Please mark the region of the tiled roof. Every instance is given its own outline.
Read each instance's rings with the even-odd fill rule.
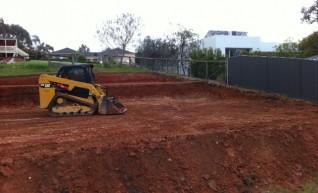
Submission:
[[[72,49],[68,48],[65,48],[60,50],[52,52],[51,54],[54,55],[62,55],[73,54],[78,53],[78,52]]]

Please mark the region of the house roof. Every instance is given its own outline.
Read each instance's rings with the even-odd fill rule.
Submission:
[[[51,55],[67,55],[74,54],[78,53],[78,52],[72,49],[68,48],[63,48],[65,49],[58,50],[51,53]]]
[[[63,48],[65,49],[58,50],[51,53],[51,55],[63,55],[78,54],[82,54],[86,56],[87,57],[98,57],[103,55],[108,56],[121,56],[123,52],[123,50],[119,48],[112,49],[108,49],[102,52],[96,52],[80,53],[72,49],[68,48]],[[135,53],[128,51],[125,50],[124,54],[126,55],[129,54],[135,54]]]
[[[103,53],[103,55],[110,56],[119,56],[123,54],[123,50],[119,48],[114,48],[116,49],[107,49],[101,53]],[[126,49],[124,53],[125,55],[128,54],[135,54],[135,53],[127,51]]]

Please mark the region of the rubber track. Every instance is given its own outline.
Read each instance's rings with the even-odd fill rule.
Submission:
[[[89,103],[85,102],[84,102],[73,97],[69,95],[61,93],[57,93],[50,104],[48,110],[49,108],[49,116],[54,117],[58,117],[75,116],[87,116],[92,115],[96,112],[97,108],[97,103],[96,103],[93,105]],[[64,113],[62,114],[54,113],[52,110],[52,109],[55,105],[55,102],[58,97],[61,97],[77,103],[81,105],[83,105],[88,106],[92,108],[92,110],[91,112],[86,114],[82,114],[75,112],[71,114]]]

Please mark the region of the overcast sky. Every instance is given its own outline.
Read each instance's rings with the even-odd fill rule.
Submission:
[[[57,50],[67,47],[76,50],[83,44],[87,45],[91,51],[101,51],[103,48],[96,37],[97,26],[101,25],[103,21],[112,19],[124,12],[132,13],[139,17],[143,20],[142,38],[149,34],[153,38],[171,34],[175,29],[176,24],[180,24],[198,34],[202,39],[209,30],[247,31],[249,36],[259,36],[263,42],[275,42],[280,43],[289,38],[297,41],[307,36],[313,32],[318,28],[318,24],[313,24],[301,23],[301,15],[300,11],[303,6],[307,7],[313,4],[314,0],[290,0],[286,1],[280,0],[199,0],[160,0],[156,1],[152,0],[86,0],[16,0],[14,1],[5,1],[1,2],[1,10],[0,15],[4,20],[6,24],[18,24],[28,31],[32,35],[38,35],[41,41],[51,45]]]

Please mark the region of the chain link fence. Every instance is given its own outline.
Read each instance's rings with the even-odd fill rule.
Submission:
[[[210,61],[188,60],[169,59],[151,58],[139,57],[129,58],[129,65],[133,66],[137,68],[144,68],[148,69],[153,72],[165,74],[170,75],[182,76],[209,80],[213,80],[224,83],[226,82],[227,77],[226,73],[227,61]]]

